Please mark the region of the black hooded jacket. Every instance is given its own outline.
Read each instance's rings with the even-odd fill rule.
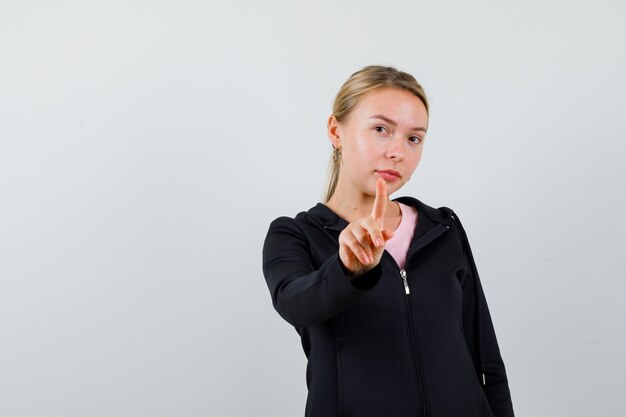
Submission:
[[[306,417],[400,417],[405,416],[458,417],[509,417],[514,416],[505,368],[500,353],[493,325],[466,234],[456,214],[446,206],[436,209],[410,197],[402,197],[395,200],[418,208],[418,221],[408,253],[405,268],[401,270],[391,255],[385,251],[378,266],[350,281],[338,255],[338,236],[348,223],[321,203],[293,218],[279,217],[271,223],[263,248],[263,271],[276,311],[298,331],[308,362],[306,375],[308,390]]]

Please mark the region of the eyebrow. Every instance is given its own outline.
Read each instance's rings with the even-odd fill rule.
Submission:
[[[375,118],[383,120],[394,126],[397,126],[397,123],[391,119],[383,115],[378,114],[380,115],[376,115],[370,116],[370,119],[375,119]],[[426,132],[426,128],[422,127],[415,127],[409,130],[417,131],[421,131]]]

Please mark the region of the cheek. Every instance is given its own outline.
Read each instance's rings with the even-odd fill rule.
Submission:
[[[416,160],[416,165],[420,162],[422,155],[422,150],[420,147],[420,151],[419,149]]]
[[[363,137],[355,139],[354,144],[354,155],[361,160],[368,160],[378,155],[380,151],[376,145],[376,142],[370,138],[363,136]]]
[[[419,163],[421,159],[422,155],[422,148],[417,149],[419,150],[415,150],[411,156],[410,161],[409,168],[410,166],[411,171],[415,170]]]

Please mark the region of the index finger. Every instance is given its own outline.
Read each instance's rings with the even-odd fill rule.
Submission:
[[[382,178],[378,178],[376,185],[376,193],[371,215],[382,229],[385,210],[387,203],[386,181]]]

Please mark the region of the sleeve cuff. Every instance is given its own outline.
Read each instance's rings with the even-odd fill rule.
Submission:
[[[361,290],[366,290],[371,288],[376,285],[382,274],[382,267],[380,262],[373,268],[364,273],[360,275],[355,277],[351,271],[345,267],[340,258],[337,254],[337,261],[346,277],[346,279],[352,286],[357,288]]]

